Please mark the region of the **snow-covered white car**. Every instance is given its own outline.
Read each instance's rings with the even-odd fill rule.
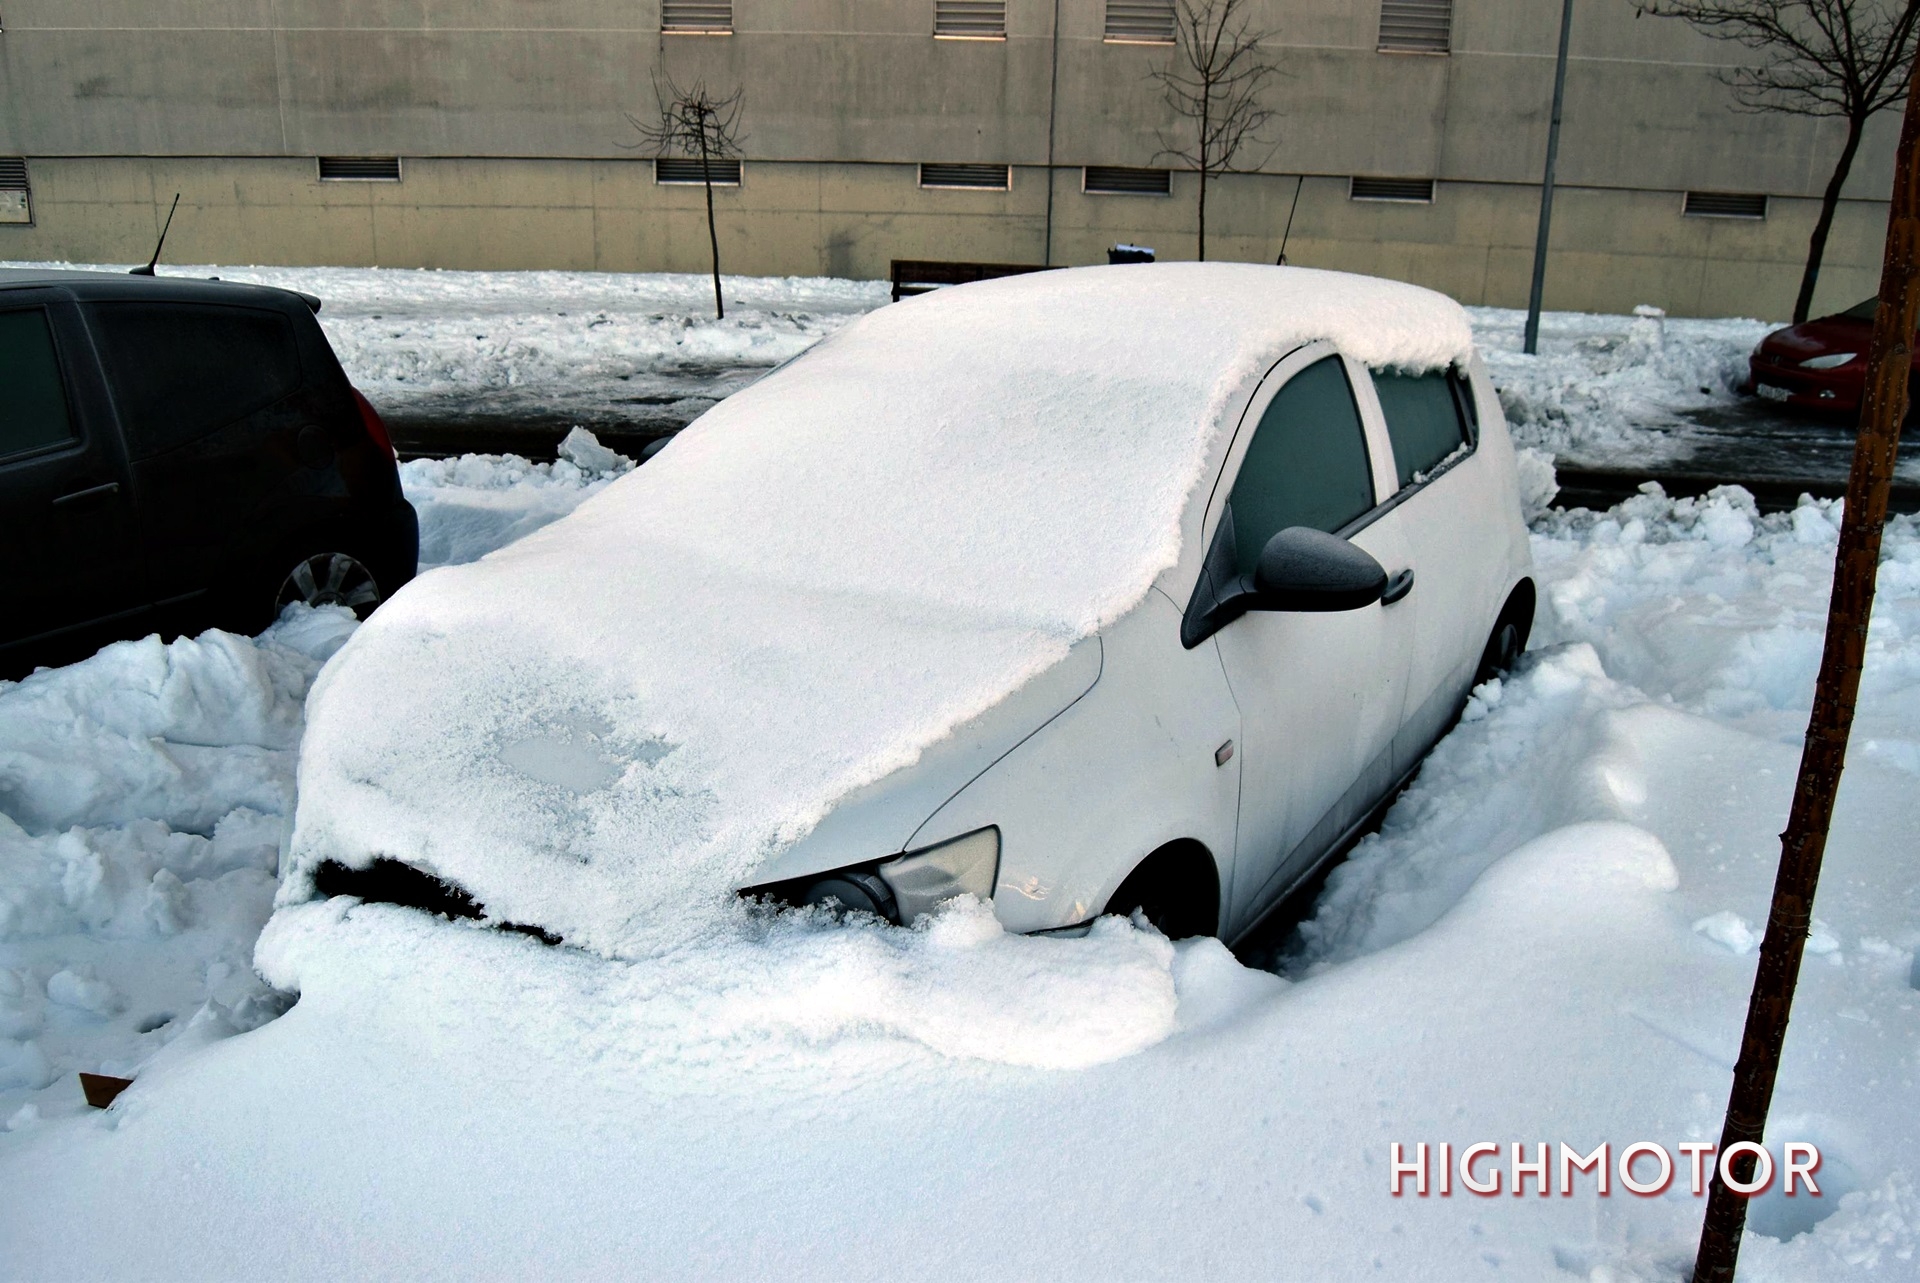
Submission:
[[[1404,284],[1326,271],[1220,264],[1167,264],[1058,271],[953,288],[878,310],[711,410],[658,456],[557,523],[476,563],[427,573],[366,623],[315,684],[282,903],[340,894],[432,907],[626,957],[670,947],[741,907],[741,891],[862,908],[907,923],[961,892],[987,899],[1010,931],[1077,928],[1103,912],[1142,908],[1170,934],[1241,935],[1364,827],[1455,719],[1476,680],[1510,663],[1524,645],[1535,599],[1512,446],[1462,309],[1442,295]]]

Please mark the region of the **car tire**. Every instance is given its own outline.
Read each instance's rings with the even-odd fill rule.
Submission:
[[[1178,842],[1161,848],[1135,868],[1109,897],[1104,913],[1124,916],[1137,912],[1170,940],[1213,935],[1218,930],[1219,880],[1210,855],[1196,842]]]
[[[350,608],[360,620],[366,619],[385,597],[377,578],[363,561],[349,552],[333,549],[295,557],[278,580],[271,606],[272,617],[277,619],[289,604],[300,602],[312,607],[335,605]]]
[[[1534,596],[1531,584],[1523,581],[1506,603],[1488,639],[1473,683],[1476,687],[1496,677],[1503,677],[1510,672],[1525,649],[1530,632],[1534,605]]]

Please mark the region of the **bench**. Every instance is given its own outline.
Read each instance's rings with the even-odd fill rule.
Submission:
[[[1057,269],[1041,265],[907,260],[891,260],[892,298],[897,302],[903,297],[925,293],[942,287],[1033,272]]]

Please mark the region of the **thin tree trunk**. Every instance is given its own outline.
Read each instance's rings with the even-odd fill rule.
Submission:
[[[1911,354],[1920,299],[1920,78],[1912,76],[1898,149],[1877,314],[1868,350],[1868,379],[1839,536],[1823,653],[1781,857],[1718,1151],[1721,1155],[1738,1142],[1762,1143],[1856,705],[1863,667],[1891,477],[1909,394]],[[1728,1188],[1716,1166],[1693,1275],[1694,1283],[1733,1283],[1748,1201]],[[1729,1165],[1735,1182],[1750,1183],[1757,1159],[1747,1151]]]
[[[1809,243],[1808,256],[1791,320],[1796,324],[1806,321],[1809,316],[1826,245],[1842,189],[1848,176],[1863,133],[1864,120],[1850,117],[1847,137],[1824,193],[1820,213]]]
[[[707,219],[709,230],[712,273],[716,307],[716,319],[724,319],[724,309],[718,260],[718,251],[709,156],[705,131],[701,129],[700,138],[703,179],[705,194]]]
[[[1204,82],[1203,89],[1202,111],[1200,120],[1198,152],[1200,160],[1199,174],[1197,259],[1203,263],[1206,259],[1205,246],[1206,200],[1209,164],[1208,144],[1212,87],[1210,82]]]
[[[1200,170],[1199,179],[1197,259],[1202,262],[1206,261],[1205,244],[1206,206],[1207,172],[1204,167]]]

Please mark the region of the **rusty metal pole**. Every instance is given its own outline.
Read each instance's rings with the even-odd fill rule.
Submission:
[[[1909,71],[1909,93],[1897,154],[1878,310],[1870,343],[1868,380],[1838,543],[1825,644],[1782,853],[1718,1153],[1739,1142],[1762,1142],[1861,680],[1890,481],[1907,406],[1916,321],[1920,319],[1920,172],[1916,172],[1916,145],[1920,145],[1920,82]],[[1746,1200],[1725,1186],[1716,1166],[1693,1275],[1694,1283],[1732,1283],[1746,1217]],[[1755,1157],[1743,1152],[1730,1167],[1737,1183],[1750,1182]]]

